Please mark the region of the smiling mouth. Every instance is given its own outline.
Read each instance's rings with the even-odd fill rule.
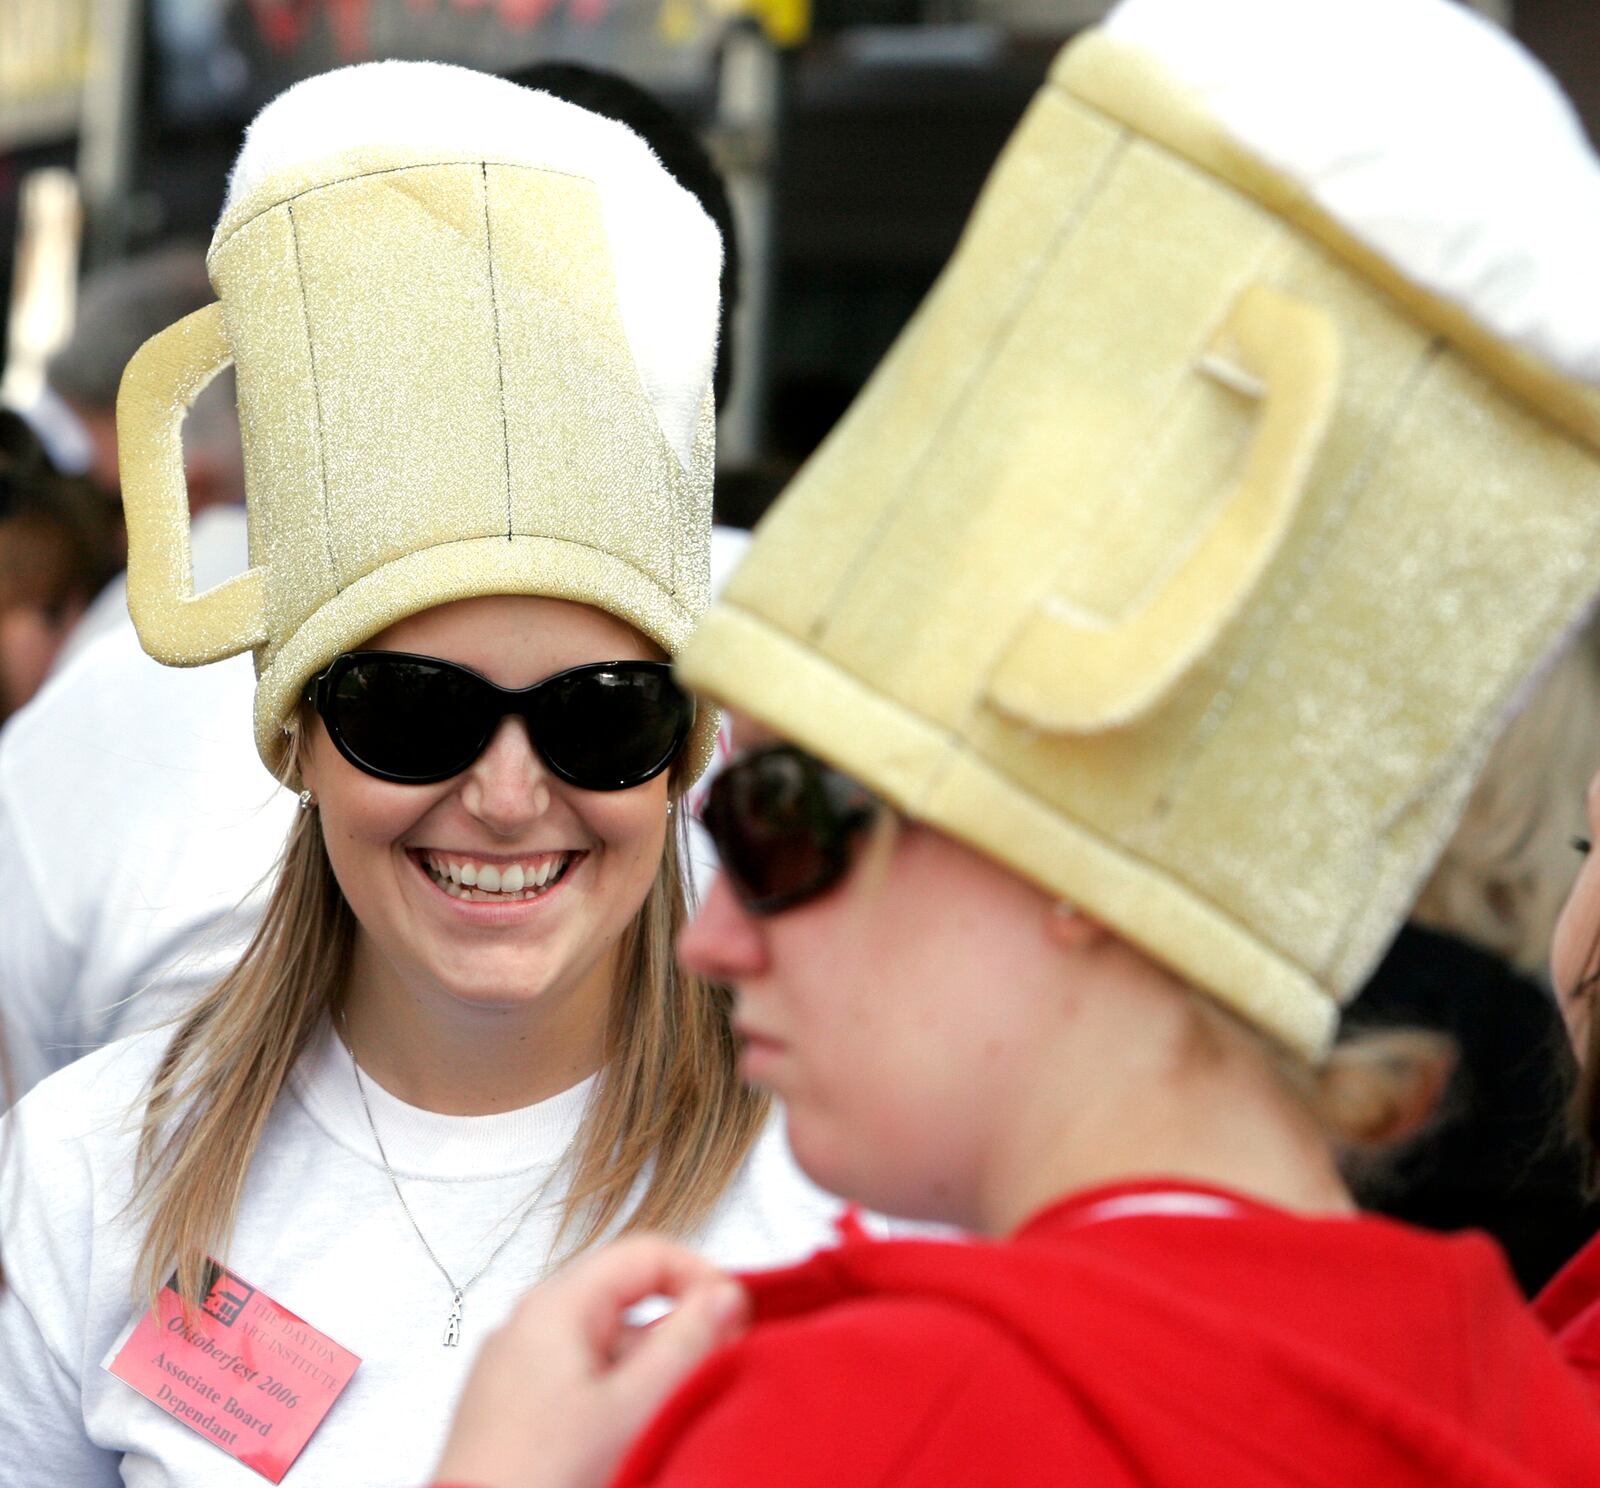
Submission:
[[[571,851],[538,855],[516,862],[489,863],[462,855],[425,851],[415,855],[420,866],[437,887],[451,897],[471,902],[506,903],[533,900],[549,893],[585,854]]]

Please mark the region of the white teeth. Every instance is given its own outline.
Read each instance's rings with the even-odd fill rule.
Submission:
[[[508,898],[527,899],[534,897],[558,880],[570,862],[570,855],[563,853],[544,857],[535,864],[512,863],[504,866],[441,857],[424,853],[424,864],[439,886],[452,897],[478,902],[503,901]]]

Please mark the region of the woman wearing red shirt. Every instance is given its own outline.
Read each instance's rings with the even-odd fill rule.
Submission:
[[[680,661],[688,685],[736,710],[738,753],[714,786],[705,816],[728,871],[679,942],[686,965],[736,986],[742,1074],[782,1097],[795,1156],[822,1185],[875,1209],[960,1227],[976,1239],[844,1243],[795,1269],[744,1278],[743,1291],[663,1242],[643,1241],[582,1263],[527,1301],[479,1362],[437,1477],[482,1488],[996,1485],[1576,1488],[1600,1474],[1600,1417],[1527,1310],[1490,1242],[1425,1234],[1354,1212],[1333,1145],[1393,1134],[1426,1105],[1440,1073],[1434,1050],[1403,1038],[1329,1049],[1338,1012],[1393,936],[1526,672],[1560,640],[1600,582],[1600,322],[1563,292],[1553,226],[1520,191],[1534,159],[1600,197],[1600,174],[1550,82],[1509,40],[1443,0],[1129,0],[1064,54],[996,170],[950,269],[845,421],[784,498]],[[629,1307],[658,1292],[679,1306],[643,1336],[626,1326]]]

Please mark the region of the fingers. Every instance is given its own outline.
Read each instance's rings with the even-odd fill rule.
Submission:
[[[743,1288],[731,1279],[715,1276],[698,1282],[679,1296],[677,1308],[634,1338],[628,1351],[611,1372],[610,1387],[625,1401],[633,1419],[643,1424],[667,1397],[713,1351],[737,1338],[744,1330],[748,1317],[748,1298]]]
[[[509,1322],[486,1341],[458,1407],[439,1479],[504,1485],[597,1483],[608,1479],[626,1446],[679,1383],[715,1349],[743,1331],[748,1306],[743,1289],[694,1253],[658,1237],[636,1237],[583,1257],[526,1296]],[[657,1294],[675,1301],[675,1309],[651,1328],[626,1329],[624,1315],[634,1304]]]
[[[553,1311],[573,1316],[593,1352],[602,1359],[611,1357],[620,1342],[626,1311],[643,1299],[658,1295],[676,1300],[686,1297],[692,1289],[722,1279],[722,1274],[714,1265],[684,1247],[658,1236],[631,1236],[579,1259],[529,1294],[517,1311],[530,1321],[547,1317]]]
[[[687,1248],[658,1235],[638,1235],[624,1238],[579,1258],[539,1288],[544,1294],[569,1293],[628,1307],[651,1295],[676,1297],[695,1283],[720,1274],[717,1267]]]

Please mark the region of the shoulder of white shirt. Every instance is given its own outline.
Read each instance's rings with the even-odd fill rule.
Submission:
[[[130,1146],[137,1140],[139,1112],[145,1094],[173,1035],[171,1027],[160,1027],[122,1038],[87,1053],[39,1082],[5,1115],[6,1137],[17,1140],[22,1150],[21,1165],[38,1173],[43,1158],[36,1153],[30,1160],[26,1150],[40,1143],[87,1141]]]

